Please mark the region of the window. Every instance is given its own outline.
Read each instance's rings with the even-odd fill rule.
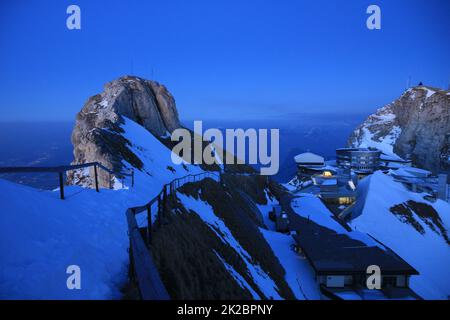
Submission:
[[[396,287],[397,280],[395,276],[386,276],[382,278],[382,286],[383,288],[390,287]]]

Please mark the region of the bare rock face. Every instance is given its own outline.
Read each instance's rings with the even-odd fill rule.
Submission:
[[[106,84],[102,93],[89,98],[85,105],[77,115],[76,122],[72,135],[72,143],[74,147],[74,159],[73,164],[78,164],[92,162],[99,162],[116,172],[124,171],[123,159],[137,169],[142,168],[142,161],[127,147],[131,144],[121,135],[123,131],[120,126],[123,122],[122,115],[138,123],[158,138],[167,135],[180,126],[175,100],[165,87],[156,82],[143,79],[138,77],[125,76]],[[68,174],[68,183],[93,187],[93,172],[87,172],[86,170],[75,170]],[[115,177],[99,169],[99,185],[107,188],[114,184]]]
[[[435,173],[449,170],[450,144],[450,92],[425,86],[419,86],[407,90],[401,97],[390,104],[380,109],[374,114],[368,117],[365,122],[356,129],[349,138],[348,145],[352,147],[375,147],[389,155],[397,155],[403,158],[412,160],[415,165],[430,170]]]

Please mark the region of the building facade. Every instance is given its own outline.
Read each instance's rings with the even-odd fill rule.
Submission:
[[[336,150],[336,162],[339,167],[345,169],[350,169],[358,173],[364,174],[368,174],[372,173],[378,169],[380,165],[380,161],[381,151],[377,149],[373,148],[342,148]]]

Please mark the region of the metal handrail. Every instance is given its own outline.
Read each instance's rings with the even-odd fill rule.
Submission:
[[[161,222],[161,212],[164,212],[166,205],[166,199],[168,195],[172,193],[185,184],[188,183],[200,181],[206,178],[217,178],[220,180],[221,176],[211,172],[203,172],[199,174],[192,174],[179,178],[177,178],[164,185],[161,192],[144,205],[127,209],[126,214],[128,225],[128,232],[130,240],[130,268],[132,272],[136,277],[141,298],[145,300],[169,300],[170,297],[159,275],[158,270],[149,251],[152,234],[151,235],[152,221],[151,208],[154,203],[158,202],[158,211],[157,213],[158,221]],[[147,233],[145,241],[140,231],[135,214],[147,211]]]
[[[135,170],[131,169],[130,173],[118,172],[111,170],[98,162],[92,162],[88,163],[82,164],[63,166],[43,167],[0,167],[0,174],[11,173],[38,173],[36,172],[59,173],[60,194],[60,198],[64,201],[64,184],[63,173],[70,171],[79,169],[83,168],[94,167],[95,185],[96,191],[99,192],[98,180],[97,167],[109,173],[110,174],[114,174],[120,177],[128,176],[132,178],[132,188],[134,185],[134,171]]]

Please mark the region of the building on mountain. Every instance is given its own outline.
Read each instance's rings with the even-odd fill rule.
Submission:
[[[294,157],[296,163],[299,166],[321,167],[324,166],[324,159],[323,157],[310,152],[306,152],[298,155]]]
[[[395,181],[403,183],[410,191],[420,193],[428,193],[434,199],[438,198],[442,200],[447,201],[447,174],[441,174],[437,177],[433,175],[430,171],[424,169],[413,167],[404,167],[390,172],[390,176],[394,177]]]
[[[309,152],[305,152],[307,153],[302,153],[294,157],[297,167],[298,171],[297,172],[297,176],[301,179],[305,178],[309,178],[313,175],[317,174],[321,174],[325,170],[331,170],[333,169],[326,165],[325,160],[322,156]]]
[[[370,174],[379,169],[380,165],[380,161],[381,151],[375,148],[341,148],[336,150],[336,160],[337,166],[343,169],[352,170],[360,175],[365,175]]]
[[[418,295],[409,288],[410,276],[419,275],[418,271],[387,247],[369,236],[355,231],[347,233],[341,233],[329,229],[303,218],[302,221],[296,221],[293,226],[296,231],[293,237],[296,242],[296,251],[307,259],[313,269],[322,294],[326,297],[332,299],[372,299],[376,297],[380,299],[421,299]],[[369,276],[368,267],[374,265],[378,266],[381,271],[381,289],[368,290],[366,282]]]
[[[347,205],[352,204],[356,199],[356,190],[357,178],[348,171],[340,170],[337,169],[335,172],[325,171],[322,174],[314,175],[311,179],[314,185],[318,187],[318,195],[326,204]]]
[[[402,158],[395,155],[389,155],[382,153],[380,156],[380,169],[396,169],[404,167],[411,167],[412,165],[412,161],[407,159],[406,160]]]

